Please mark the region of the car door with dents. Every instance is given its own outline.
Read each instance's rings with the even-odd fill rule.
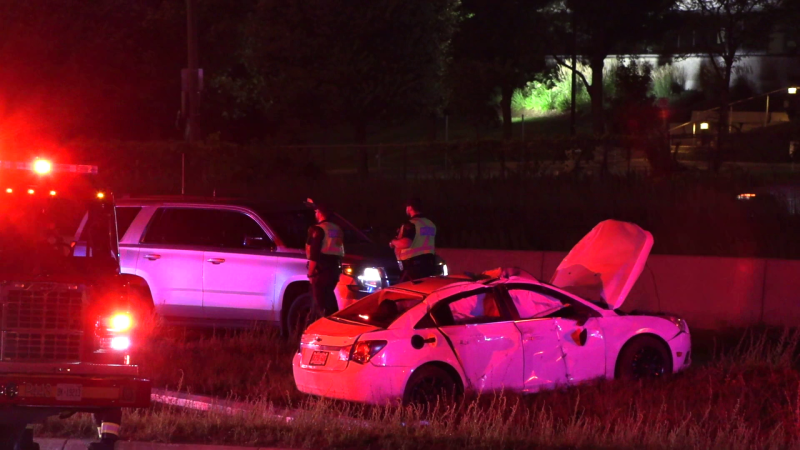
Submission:
[[[515,287],[516,286],[499,286],[498,289],[506,294],[510,304],[515,321],[521,335],[524,359],[523,376],[523,391],[528,392],[534,392],[545,389],[550,389],[567,384],[567,367],[559,337],[556,320],[548,315],[562,308],[561,304],[550,299],[542,297],[525,285]]]
[[[565,384],[575,384],[581,381],[603,376],[605,372],[605,344],[598,314],[589,308],[561,293],[539,285],[512,285],[507,287],[510,300],[519,319],[517,323],[523,336],[523,345],[526,351],[526,382],[526,390],[535,390],[537,381],[542,385],[538,388],[550,388]]]
[[[486,393],[503,390],[519,391],[522,387],[523,351],[518,330],[511,317],[507,304],[499,300],[496,289],[487,287],[466,293],[462,293],[438,303],[432,310],[432,315],[440,330],[446,338],[463,370],[469,390]]]

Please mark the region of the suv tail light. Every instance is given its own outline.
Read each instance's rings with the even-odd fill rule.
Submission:
[[[380,352],[386,345],[388,341],[382,340],[374,340],[372,341],[362,341],[350,346],[341,349],[339,355],[339,359],[345,361],[349,360],[361,364],[366,364],[369,360]]]

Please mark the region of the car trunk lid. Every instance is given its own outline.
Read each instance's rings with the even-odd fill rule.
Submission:
[[[340,371],[345,369],[348,364],[347,358],[350,348],[361,334],[381,329],[375,326],[324,318],[312,324],[305,332],[301,338],[300,349],[302,366],[307,369],[325,371]]]
[[[653,244],[653,238],[651,234],[633,223],[610,220],[606,220],[597,225],[573,247],[557,268],[551,280],[551,284],[582,296],[590,300],[607,304],[611,309],[617,309],[622,306],[627,296],[643,270]]]

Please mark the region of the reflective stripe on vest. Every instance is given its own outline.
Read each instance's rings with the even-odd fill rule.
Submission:
[[[326,221],[317,225],[323,230],[325,235],[322,243],[321,252],[323,254],[343,257],[345,253],[343,242],[343,231],[339,226],[331,222]]]
[[[400,251],[400,260],[403,261],[422,255],[435,253],[435,244],[436,226],[430,219],[419,217],[411,218],[410,222],[415,226],[415,236],[410,247]]]
[[[120,425],[118,424],[107,422],[102,422],[99,432],[102,438],[102,434],[106,434],[119,435]]]

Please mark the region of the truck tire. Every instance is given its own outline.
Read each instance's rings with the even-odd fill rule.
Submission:
[[[13,450],[23,447],[18,447],[18,444],[21,443],[23,435],[26,429],[25,425],[0,425],[0,450]]]
[[[311,295],[306,293],[299,296],[292,302],[288,312],[287,319],[288,338],[291,342],[298,343],[301,337],[303,332],[308,324],[307,322],[308,316],[311,312],[312,300]]]

